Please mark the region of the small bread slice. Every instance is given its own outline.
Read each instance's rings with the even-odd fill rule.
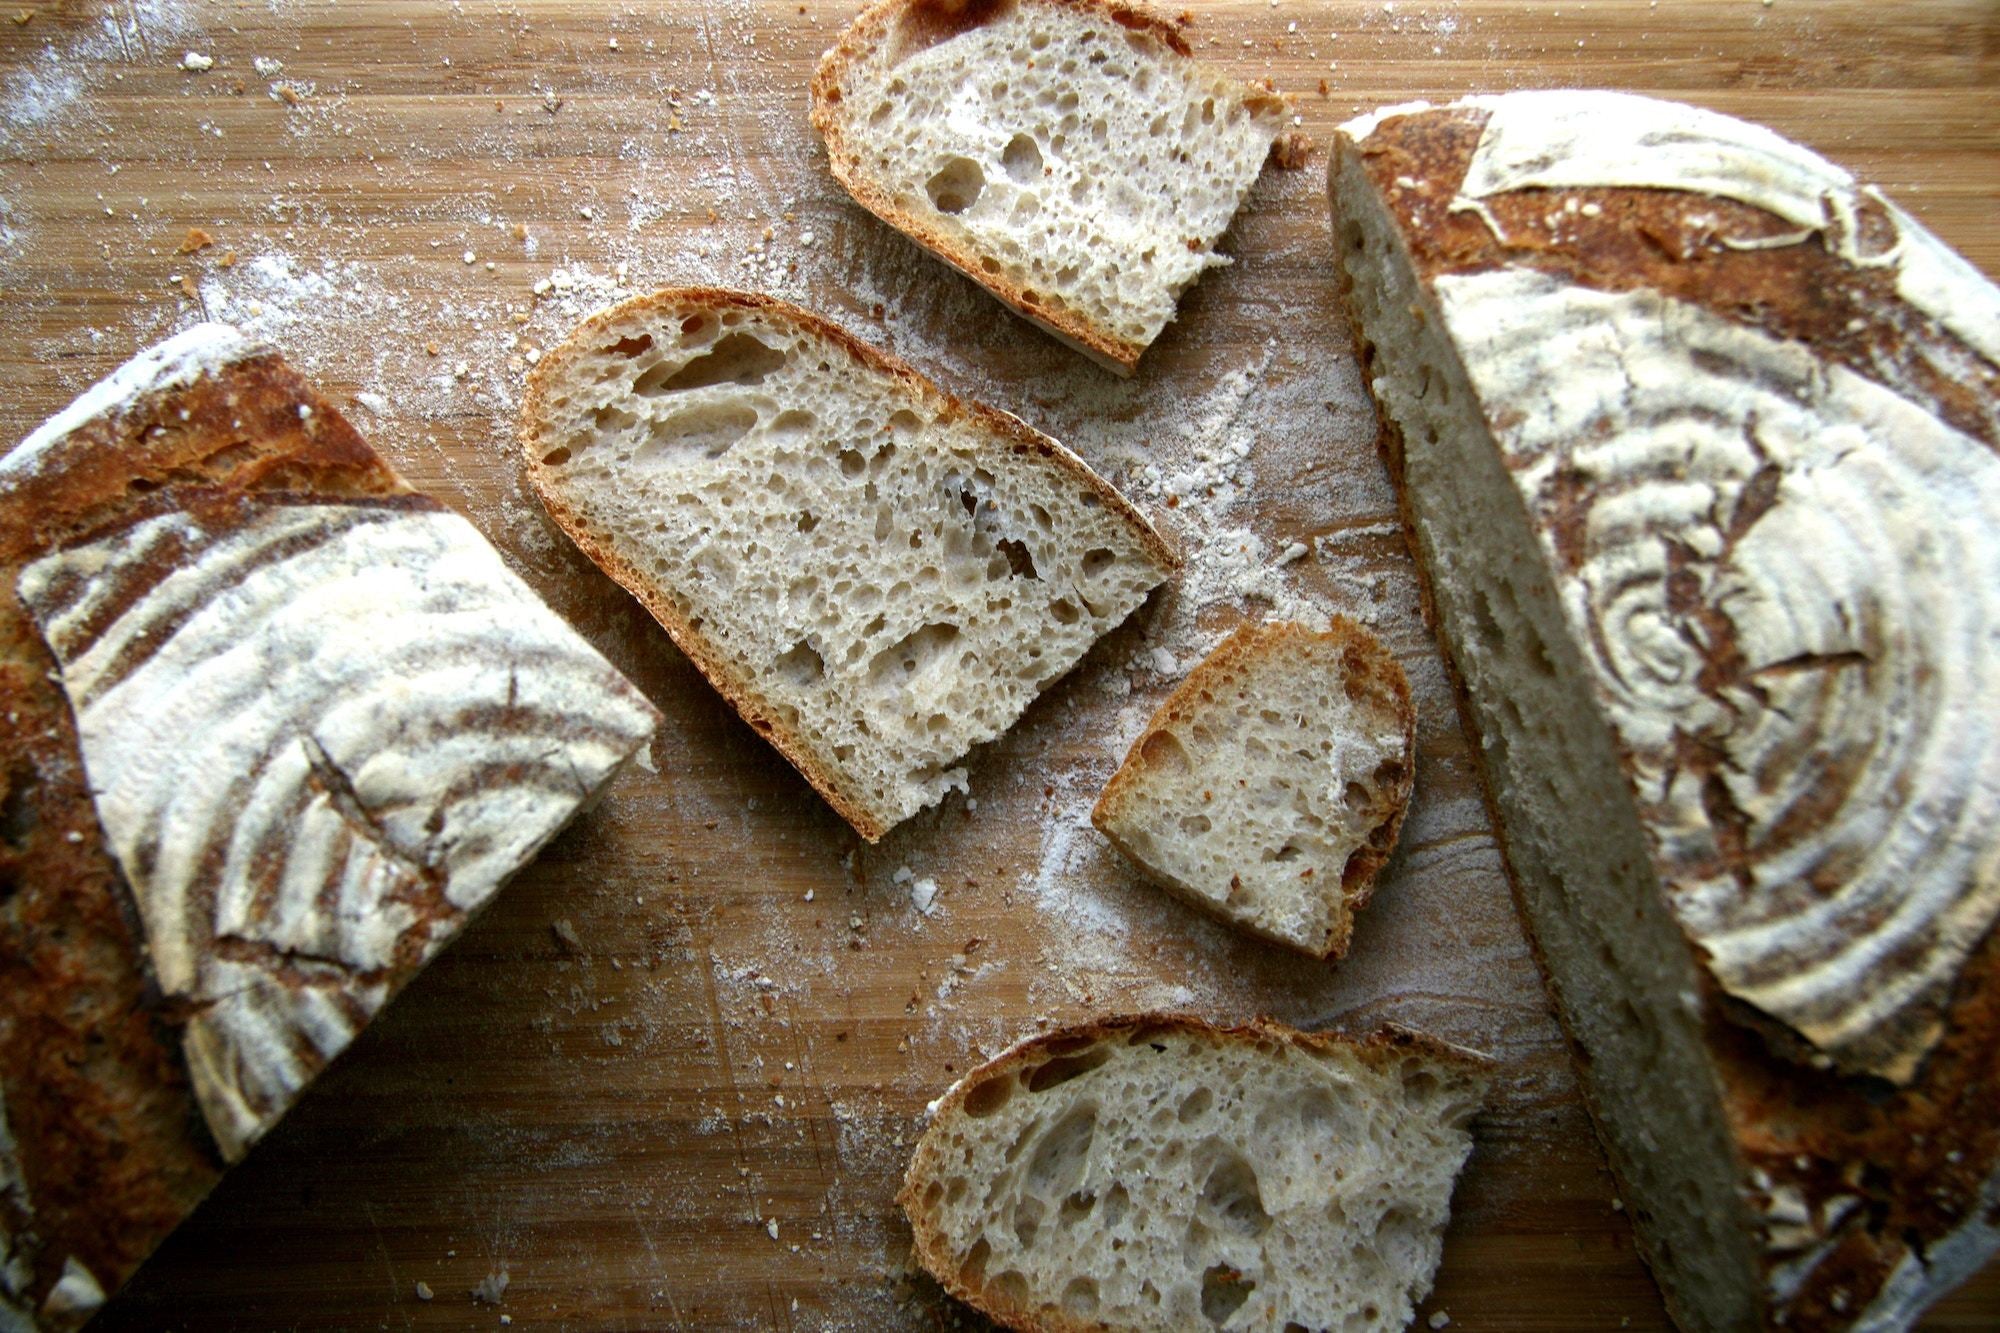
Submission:
[[[756,295],[695,287],[665,290],[601,311],[540,362],[529,381],[523,431],[529,479],[557,522],[600,566],[640,600],[723,695],[870,841],[964,782],[959,759],[1014,724],[1029,703],[1174,571],[1177,557],[1135,508],[1063,446],[1008,415],[951,397],[910,368],[800,308]]]
[[[1294,623],[1245,626],[1204,660],[1163,704],[1108,783],[1092,814],[1093,824],[1161,887],[1249,932],[1329,959],[1346,954],[1355,912],[1365,905],[1398,837],[1413,785],[1414,713],[1406,675],[1378,640],[1350,620],[1336,616],[1323,634]]]
[[[1432,1285],[1454,1181],[1473,1148],[1469,1126],[1489,1086],[1484,1059],[1394,1027],[1362,1040],[1303,1033],[1269,1021],[1223,1029],[1183,1014],[1109,1018],[1029,1040],[970,1073],[935,1104],[898,1198],[912,1224],[917,1259],[953,1294],[1013,1328],[1058,1333],[1087,1329],[1398,1330]]]
[[[1037,324],[1120,374],[1128,374],[1174,314],[1178,295],[1206,269],[1231,262],[1214,250],[1284,129],[1288,105],[1274,93],[1234,81],[1195,62],[1178,27],[1142,8],[1108,0],[886,0],[866,10],[824,57],[812,85],[812,121],[825,138],[833,174],[865,208],[906,233]]]

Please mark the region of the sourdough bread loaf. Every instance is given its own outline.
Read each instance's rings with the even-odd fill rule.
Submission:
[[[529,478],[554,518],[585,552],[641,601],[724,696],[869,841],[964,783],[964,754],[1012,726],[1030,702],[1171,574],[1177,558],[1137,511],[1066,448],[1010,416],[952,398],[916,372],[802,309],[764,297],[711,289],[671,289],[625,302],[593,317],[540,362],[530,379],[522,429]]]
[[[1385,421],[1385,451],[1482,756],[1520,906],[1579,1056],[1580,1074],[1642,1241],[1677,1318],[1688,1328],[1903,1326],[2000,1246],[2000,945],[2000,734],[2000,291],[1879,193],[1771,131],[1706,111],[1619,93],[1523,93],[1378,112],[1344,128],[1331,177],[1340,274]]]
[[[202,325],[140,355],[0,459],[0,825],[0,1325],[63,1328],[81,1323],[378,1010],[643,744],[658,719],[650,704],[522,584],[467,522],[411,490],[275,352],[222,325]]]
[[[1156,884],[1241,929],[1324,958],[1346,954],[1356,912],[1365,906],[1396,842],[1413,784],[1415,715],[1405,674],[1373,634],[1339,616],[1321,633],[1295,623],[1251,624],[1238,629],[1194,669],[1151,719],[1094,806],[1091,821]]]
[[[1207,269],[1230,262],[1213,248],[1244,200],[1285,124],[1286,104],[1276,94],[1236,82],[1195,62],[1178,26],[1121,0],[883,0],[865,11],[823,59],[812,85],[812,121],[825,138],[833,174],[865,208],[909,235],[1040,326],[1119,373],[1127,375],[1174,314],[1179,294]]]
[[[1431,1288],[1455,1179],[1473,1149],[1470,1125],[1487,1091],[1485,1063],[1480,1058],[1397,1028],[1363,1039],[1304,1033],[1267,1021],[1226,1029],[1183,1014],[1109,1018],[1032,1038],[973,1071],[935,1103],[898,1198],[912,1223],[917,1258],[950,1292],[1013,1328],[1058,1333],[1087,1330],[1400,1330]]]

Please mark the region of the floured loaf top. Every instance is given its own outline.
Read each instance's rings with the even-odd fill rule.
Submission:
[[[1741,1188],[1757,1229],[1762,1300],[1800,1321],[1844,1312],[1869,1327],[1899,1327],[2000,1243],[1988,1218],[2000,1195],[2000,1134],[1972,1108],[2000,1097],[2000,1025],[1993,934],[2000,898],[2000,365],[2000,290],[1872,187],[1773,131],[1697,108],[1606,92],[1533,92],[1385,109],[1345,126],[1335,189],[1354,204],[1341,239],[1354,265],[1409,263],[1421,300],[1417,313],[1447,337],[1464,376],[1411,375],[1383,350],[1378,385],[1406,437],[1465,384],[1546,572],[1568,643],[1629,787],[1637,830],[1700,981],[1678,1001],[1698,1023],[1745,1169]],[[1460,654],[1501,653],[1500,628],[1474,609],[1455,639]],[[1359,172],[1394,229],[1386,249],[1363,223]],[[1431,446],[1408,439],[1390,446],[1394,460]]]
[[[0,1319],[64,1329],[82,1322],[381,1007],[645,743],[658,714],[618,672],[541,603],[466,520],[412,491],[274,351],[223,325],[204,325],[139,354],[0,461],[0,798],[12,831],[0,849],[0,1205]]]

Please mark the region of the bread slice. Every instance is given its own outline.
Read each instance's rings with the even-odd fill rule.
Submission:
[[[559,525],[648,608],[724,696],[870,841],[963,781],[958,759],[1012,725],[1029,703],[1174,571],[1176,556],[1138,512],[1067,449],[1008,415],[954,399],[914,371],[802,309],[763,297],[710,289],[673,289],[601,311],[540,362],[530,379],[523,424],[529,478]]]
[[[1339,265],[1366,369],[1385,413],[1384,448],[1490,790],[1518,904],[1578,1053],[1577,1070],[1641,1241],[1676,1319],[1687,1329],[1903,1327],[2000,1248],[2000,711],[2000,289],[1872,188],[1771,130],[1694,107],[1611,92],[1549,91],[1387,109],[1343,127],[1331,180]]]
[[[1146,10],[1114,0],[886,0],[866,10],[823,59],[812,84],[812,121],[825,137],[833,173],[858,201],[1047,330],[1120,374],[1127,374],[1172,317],[1179,294],[1207,269],[1230,262],[1213,248],[1242,203],[1285,123],[1286,103],[1271,92],[1238,83],[1195,62],[1179,28]]]
[[[912,1224],[917,1258],[950,1292],[1013,1328],[1063,1333],[1073,1330],[1194,1328],[1364,1331],[1402,1329],[1431,1286],[1455,1178],[1473,1148],[1469,1126],[1487,1091],[1484,1060],[1416,1034],[1392,1028],[1362,1040],[1300,1032],[1268,1021],[1224,1029],[1183,1014],[1108,1018],[1031,1039],[970,1073],[935,1104],[898,1198]]]
[[[528,590],[466,520],[414,491],[277,352],[224,325],[204,324],[140,354],[0,458],[0,837],[0,1328],[78,1327],[388,1001],[641,747],[659,719],[649,702]]]
[[[1396,841],[1413,785],[1415,715],[1405,674],[1373,634],[1337,616],[1323,634],[1291,623],[1243,626],[1198,665],[1159,709],[1106,786],[1092,813],[1093,823],[1150,878],[1176,895],[1246,931],[1326,958],[1346,953],[1355,913],[1366,904]]]

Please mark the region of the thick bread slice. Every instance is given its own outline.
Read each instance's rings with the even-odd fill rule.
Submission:
[[[1214,250],[1284,127],[1286,103],[1273,93],[1238,83],[1195,63],[1178,28],[1150,12],[1115,0],[884,0],[865,11],[823,59],[813,82],[813,123],[825,137],[833,173],[860,203],[978,282],[1023,315],[1115,371],[1127,375],[1173,315],[1179,294],[1206,269],[1230,262]]]
[[[559,525],[647,607],[723,695],[870,841],[963,782],[960,758],[1013,724],[1030,702],[1173,571],[1177,561],[1163,540],[1119,494],[1061,445],[1005,414],[954,399],[914,371],[802,309],[762,297],[710,289],[673,289],[629,301],[596,315],[542,361],[530,379],[523,430],[530,479]]]
[[[466,522],[410,489],[273,350],[207,324],[143,353],[0,459],[0,839],[0,1327],[70,1328],[84,1321],[408,979],[595,793],[650,734],[658,715],[618,673],[540,603]]]
[[[1356,911],[1365,906],[1396,842],[1413,784],[1415,715],[1405,674],[1377,639],[1349,620],[1337,616],[1323,634],[1289,623],[1243,626],[1203,661],[1162,705],[1109,782],[1091,814],[1094,825],[1161,887],[1245,930],[1324,958],[1346,954]]]
[[[1837,166],[1763,128],[1690,107],[1611,93],[1559,92],[1390,109],[1344,127],[1331,181],[1342,279],[1385,421],[1385,451],[1479,748],[1521,910],[1579,1055],[1578,1072],[1644,1248],[1676,1317],[1686,1328],[1903,1327],[2000,1247],[2000,651],[2000,290],[1906,215]]]
[[[1343,1333],[1402,1329],[1431,1286],[1455,1178],[1473,1148],[1469,1126],[1488,1089],[1484,1060],[1405,1030],[1389,1029],[1363,1040],[1304,1033],[1268,1021],[1222,1029],[1185,1014],[1109,1018],[1031,1039],[972,1072],[935,1104],[898,1198],[911,1220],[918,1259],[950,1292],[1014,1328],[1052,1333],[1116,1329],[1338,1330]]]

